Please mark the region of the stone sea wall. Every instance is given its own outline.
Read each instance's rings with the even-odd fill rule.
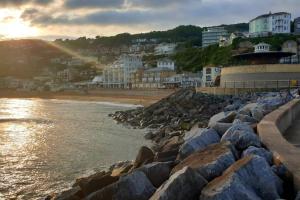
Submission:
[[[162,100],[148,107],[116,113],[111,115],[116,121],[138,128],[148,128],[145,138],[153,140],[153,147],[141,147],[134,161],[125,161],[114,164],[109,170],[76,180],[72,188],[55,195],[50,195],[47,199],[71,200],[75,199],[100,200],[187,200],[217,200],[221,199],[254,200],[295,199],[297,191],[293,191],[293,184],[290,180],[291,175],[282,163],[274,158],[272,152],[266,149],[256,133],[256,125],[264,116],[292,99],[295,95],[286,92],[280,93],[268,93],[235,97],[227,96],[219,97],[197,93],[193,89],[181,90]]]

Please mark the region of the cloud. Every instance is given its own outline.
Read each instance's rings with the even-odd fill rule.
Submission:
[[[3,7],[9,7],[20,6],[28,4],[30,4],[44,5],[54,2],[54,0],[53,0],[0,0],[0,6]]]
[[[66,0],[64,4],[65,7],[68,8],[74,9],[83,8],[118,8],[123,6],[125,2],[125,0]]]

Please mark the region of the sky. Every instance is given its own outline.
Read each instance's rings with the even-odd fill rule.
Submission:
[[[17,38],[38,38],[51,40],[58,38],[75,38],[83,36],[89,37],[102,36],[108,36],[126,32],[131,33],[135,33],[146,32],[156,30],[167,30],[182,25],[213,26],[223,24],[229,24],[247,22],[259,15],[270,12],[278,12],[282,11],[291,13],[293,18],[300,17],[300,0],[0,0],[0,39]]]

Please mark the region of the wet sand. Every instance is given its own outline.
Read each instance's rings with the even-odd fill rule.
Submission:
[[[0,98],[31,98],[54,99],[69,100],[92,101],[98,101],[105,102],[120,103],[133,104],[147,106],[152,104],[169,95],[176,90],[168,89],[138,90],[107,89],[90,90],[86,93],[78,91],[53,92],[19,91],[4,89],[0,89]]]

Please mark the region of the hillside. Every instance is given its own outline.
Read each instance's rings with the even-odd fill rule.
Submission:
[[[22,78],[30,78],[34,76],[39,74],[42,70],[50,65],[50,59],[59,56],[64,55],[64,53],[58,49],[54,47],[47,42],[40,40],[11,40],[7,41],[0,41],[0,76],[14,76]]]
[[[202,32],[204,29],[198,26],[188,25],[182,25],[170,30],[164,31],[154,31],[146,33],[134,34],[124,33],[113,36],[107,37],[103,37],[97,36],[95,39],[83,37],[73,40],[65,39],[67,40],[56,40],[56,42],[60,44],[74,49],[85,48],[92,48],[96,46],[116,47],[124,45],[128,45],[132,44],[132,41],[139,39],[147,39],[148,41],[151,39],[155,39],[157,43],[160,42],[171,42],[180,43],[182,42],[187,43],[191,46],[201,46],[202,42]],[[224,25],[226,29],[230,32],[241,31],[248,31],[248,23],[242,23],[240,24]]]

